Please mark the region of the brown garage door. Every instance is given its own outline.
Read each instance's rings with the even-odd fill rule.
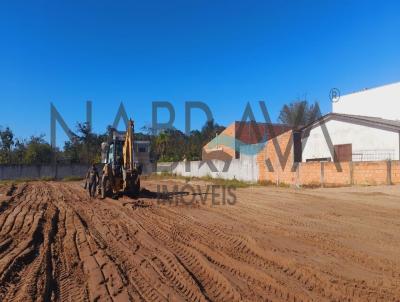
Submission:
[[[342,144],[340,145],[334,145],[334,160],[337,162],[345,162],[352,161],[352,144]]]

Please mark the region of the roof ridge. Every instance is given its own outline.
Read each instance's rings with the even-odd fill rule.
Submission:
[[[389,86],[400,85],[400,81],[396,82],[395,82],[382,85],[379,86],[367,87],[360,90],[354,91],[347,94],[344,94],[340,97],[343,97],[354,94],[365,92],[377,89],[382,88]]]
[[[398,120],[394,120],[386,119],[379,117],[365,116],[359,115],[355,115],[340,113],[335,113],[331,112],[323,116],[303,127],[300,130],[306,129],[307,128],[322,120],[326,119],[332,116],[343,117],[352,118],[356,120],[361,120],[366,121],[372,123],[377,123],[385,125],[391,127],[396,127],[400,128],[400,121]]]

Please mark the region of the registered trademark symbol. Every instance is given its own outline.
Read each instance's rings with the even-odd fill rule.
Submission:
[[[331,102],[335,103],[339,101],[340,97],[340,90],[336,88],[333,88],[330,90],[329,97],[331,101]]]

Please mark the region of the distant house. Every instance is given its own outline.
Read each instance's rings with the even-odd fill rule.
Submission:
[[[142,166],[143,172],[146,173],[150,173],[152,168],[151,166],[150,155],[150,141],[142,141],[136,140],[138,141],[134,141],[134,150],[135,160],[139,162]]]
[[[288,125],[247,122],[235,122],[230,125],[219,135],[202,148],[202,160],[215,159],[227,160],[241,157],[241,155],[255,155],[259,153],[266,154],[266,149],[269,156],[278,160],[277,147],[277,142],[283,153],[288,143],[292,144],[289,161],[297,162],[320,161],[367,161],[400,160],[400,83],[395,83],[342,96],[332,101],[332,112],[301,128],[294,129]],[[271,144],[274,137],[278,138]]]
[[[288,143],[292,144],[290,160],[296,162],[323,161],[367,161],[400,160],[400,122],[381,118],[355,115],[331,113],[300,129],[294,129],[290,126],[269,124],[236,122],[227,127],[223,132],[203,147],[203,160],[216,159],[227,160],[241,157],[241,151],[245,149],[244,155],[255,155],[268,149],[270,155],[276,152],[272,139],[276,137],[279,141],[279,146],[283,153]],[[288,135],[291,139],[287,139]]]
[[[240,158],[241,150],[246,147],[264,143],[272,138],[292,129],[292,127],[286,125],[250,122],[246,122],[236,121],[228,126],[225,130],[204,146],[202,150],[202,160],[209,160],[214,159],[227,160]],[[251,154],[251,152],[257,152],[257,148],[252,148],[252,150],[241,151],[254,156],[256,154]]]
[[[344,114],[330,113],[301,129],[302,141],[302,151],[301,158],[303,162],[312,161],[367,161],[390,160],[399,160],[400,156],[400,121],[397,121],[374,117],[366,116]]]

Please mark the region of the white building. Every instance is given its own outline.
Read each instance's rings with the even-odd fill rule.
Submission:
[[[370,116],[378,117],[391,120],[400,120],[400,82],[373,88],[367,89],[357,92],[341,96],[335,100],[334,98],[332,113],[339,113],[355,115]]]
[[[346,114],[330,113],[302,129],[302,161],[332,161],[336,160],[345,161],[359,161],[396,160],[400,160],[400,121],[396,121],[387,119],[372,117]],[[382,109],[381,113],[384,113]]]

